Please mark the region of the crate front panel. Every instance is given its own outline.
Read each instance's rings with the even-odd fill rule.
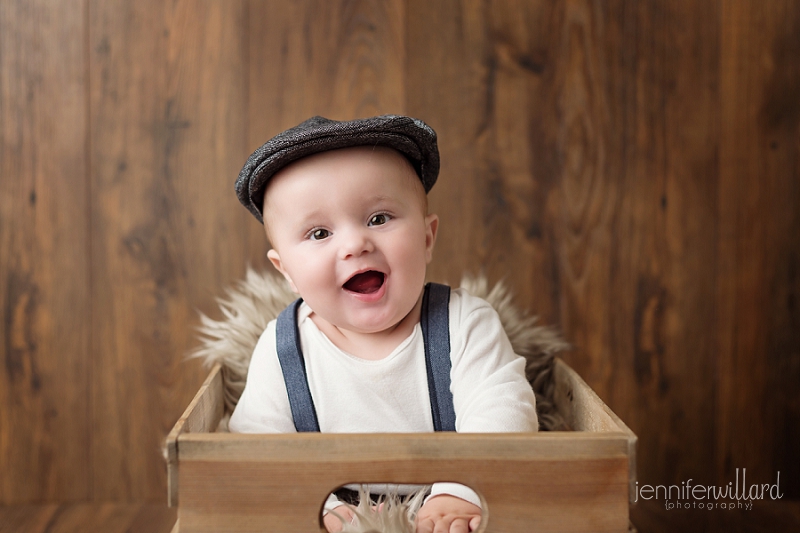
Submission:
[[[244,436],[188,435],[180,443],[180,532],[184,533],[220,531],[318,531],[320,509],[329,492],[345,483],[432,483],[438,481],[460,482],[473,488],[484,498],[488,512],[487,532],[516,531],[628,531],[628,473],[627,440],[625,434],[586,435],[576,438],[574,433],[557,434],[427,435],[276,435]]]

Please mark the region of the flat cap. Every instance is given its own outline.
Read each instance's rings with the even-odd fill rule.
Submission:
[[[393,114],[349,121],[337,121],[318,116],[313,117],[298,125],[275,136],[255,151],[248,159],[234,184],[239,201],[263,224],[263,196],[268,182],[273,175],[286,166],[301,158],[325,151],[356,146],[385,146],[398,150],[412,163],[427,193],[435,183],[439,170],[439,157],[436,132],[421,120]]]

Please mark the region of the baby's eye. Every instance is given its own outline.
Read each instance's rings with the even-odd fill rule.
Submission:
[[[385,214],[377,214],[372,216],[368,224],[370,226],[377,226],[385,224],[389,220],[389,216]]]
[[[322,240],[330,236],[330,232],[325,229],[314,229],[309,235],[310,240]]]

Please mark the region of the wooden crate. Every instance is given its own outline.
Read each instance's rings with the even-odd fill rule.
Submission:
[[[634,493],[636,437],[569,366],[557,358],[555,368],[557,408],[575,431],[507,434],[420,433],[410,434],[235,434],[214,432],[223,414],[222,369],[215,367],[167,438],[170,505],[178,505],[178,521],[173,532],[319,532],[321,507],[330,491],[346,483],[431,483],[444,480],[471,486],[484,499],[485,532],[629,532],[629,497]]]

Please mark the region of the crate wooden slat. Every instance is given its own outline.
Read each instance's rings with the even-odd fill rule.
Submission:
[[[214,433],[222,414],[222,383],[220,369],[216,366],[167,439],[171,504],[179,503],[177,533],[281,531],[318,531],[321,506],[329,492],[346,483],[431,483],[444,480],[466,484],[478,492],[485,501],[487,532],[551,531],[556,532],[628,532],[628,504],[636,437],[566,364],[559,360],[555,370],[558,408],[576,431],[521,434],[287,434],[265,435]]]
[[[168,503],[170,507],[178,505],[178,436],[193,433],[210,433],[214,431],[223,415],[224,409],[224,402],[222,372],[221,365],[217,364],[213,368],[193,399],[168,435],[166,442],[166,447],[168,478]]]
[[[633,502],[636,478],[636,453],[637,437],[633,432],[599,397],[583,380],[578,374],[561,359],[556,358],[554,369],[556,387],[554,397],[555,405],[570,427],[576,432],[607,432],[611,433],[620,432],[627,435],[628,448],[630,501]]]

